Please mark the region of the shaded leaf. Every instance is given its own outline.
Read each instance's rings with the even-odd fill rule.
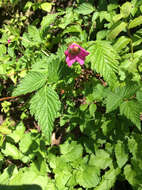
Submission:
[[[126,116],[127,118],[128,119],[129,119],[136,125],[138,129],[141,129],[141,125],[140,118],[141,107],[140,103],[137,102],[137,101],[131,100],[133,101],[127,101],[123,102],[120,106],[120,114]]]

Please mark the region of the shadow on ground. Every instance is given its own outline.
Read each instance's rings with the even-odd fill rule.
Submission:
[[[42,188],[38,185],[24,185],[14,186],[4,185],[0,185],[0,190],[42,190]]]

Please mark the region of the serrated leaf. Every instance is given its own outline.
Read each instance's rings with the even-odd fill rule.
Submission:
[[[130,14],[131,13],[132,5],[130,2],[128,2],[124,3],[121,7],[120,12],[123,17],[123,18],[127,18]]]
[[[32,71],[30,72],[23,78],[21,82],[17,87],[12,94],[12,96],[18,96],[24,94],[30,93],[36,90],[37,90],[42,87],[45,83],[47,79],[46,75],[39,72],[34,72]]]
[[[86,15],[91,13],[96,10],[95,9],[90,3],[83,3],[81,4],[77,7],[76,12],[79,14]]]
[[[106,107],[107,113],[108,113],[116,109],[123,101],[125,99],[131,98],[133,95],[134,97],[134,95],[139,88],[139,86],[138,85],[134,83],[131,83],[123,87],[116,88],[114,92],[108,92],[107,95]]]
[[[99,175],[98,177],[98,172],[95,166],[84,165],[83,169],[81,169],[81,170],[77,172],[76,179],[79,184],[80,185],[84,187],[85,188],[89,188],[96,187],[98,184],[100,180]]]
[[[119,58],[117,53],[114,49],[110,44],[108,41],[100,41],[98,40],[87,50],[91,53],[87,56],[86,60],[91,62],[91,68],[102,75],[107,82],[112,85],[112,84],[114,85],[116,81],[116,75],[118,68],[118,61],[117,59]]]
[[[128,159],[128,153],[126,152],[126,148],[125,144],[121,141],[118,141],[116,145],[115,146],[115,150],[116,160],[119,167],[120,168],[122,168],[127,161]]]
[[[48,14],[48,15],[43,17],[41,22],[41,26],[43,29],[44,26],[47,27],[54,22],[57,16],[57,14]]]
[[[108,97],[107,95],[106,109],[107,114],[108,113],[116,109],[122,102],[122,97],[118,94],[113,93],[109,93]]]
[[[130,39],[124,36],[121,36],[114,45],[115,46],[113,46],[116,51],[119,51],[126,47],[129,43],[130,41]]]
[[[60,103],[59,98],[56,92],[50,87],[45,86],[39,90],[32,98],[30,101],[30,110],[31,114],[35,116],[35,118],[38,122],[39,126],[40,126],[44,136],[48,139],[49,143],[50,141],[50,139],[53,128],[53,124],[54,120],[55,119],[60,108]]]
[[[131,21],[128,27],[130,29],[138,26],[142,24],[142,16],[140,16],[136,18]]]
[[[108,39],[111,40],[115,39],[119,34],[121,32],[125,30],[126,30],[127,23],[123,22],[120,22],[116,27],[112,29],[108,35]]]
[[[141,107],[140,103],[137,102],[137,101],[131,100],[133,101],[127,101],[123,102],[120,106],[120,114],[126,116],[128,120],[129,118],[137,127],[137,128],[141,130],[141,126],[140,117]]]

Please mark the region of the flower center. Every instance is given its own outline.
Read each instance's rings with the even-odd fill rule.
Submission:
[[[69,48],[69,53],[73,55],[75,55],[79,54],[80,50],[81,49],[77,46],[73,46],[72,48]]]

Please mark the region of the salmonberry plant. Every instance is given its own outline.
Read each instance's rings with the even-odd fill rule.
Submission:
[[[7,188],[14,185],[15,190],[25,189],[50,190],[120,190],[142,190],[142,134],[141,130],[142,108],[142,0],[123,1],[117,0],[64,0],[46,1],[38,0],[32,1],[22,0],[0,0],[0,74],[1,78],[0,91],[1,110],[0,117],[0,188]]]

